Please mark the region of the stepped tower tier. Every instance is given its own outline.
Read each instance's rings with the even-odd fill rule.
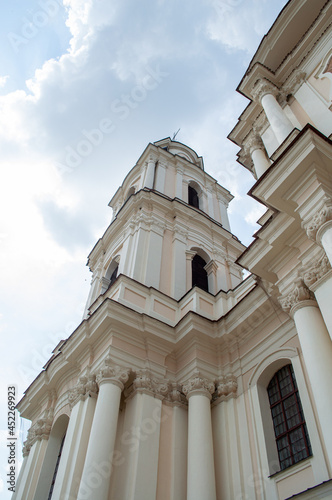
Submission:
[[[90,307],[99,296],[107,291],[119,275],[123,275],[178,300],[195,285],[214,295],[221,290],[226,292],[236,287],[242,280],[242,269],[234,263],[245,248],[230,231],[227,209],[229,203],[234,197],[204,170],[203,159],[187,146],[167,138],[149,145],[126,177],[122,185],[115,194],[109,204],[113,209],[113,220],[103,236],[96,244],[89,256],[88,263],[93,274],[93,279],[86,310],[86,316]]]

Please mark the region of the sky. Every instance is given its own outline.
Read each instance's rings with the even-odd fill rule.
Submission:
[[[117,0],[13,0],[2,7],[0,22],[0,355],[1,408],[0,419],[0,497],[10,499],[6,484],[7,462],[7,386],[16,386],[17,403],[24,391],[41,370],[59,340],[67,338],[80,322],[92,277],[86,265],[87,255],[111,221],[112,211],[107,204],[148,143],[173,135],[180,128],[176,139],[188,145],[204,158],[205,170],[234,195],[229,211],[232,231],[248,246],[257,227],[256,221],[265,210],[246,194],[254,181],[253,176],[235,161],[238,148],[226,138],[249,101],[235,91],[261,39],[285,4],[285,0]],[[18,459],[29,422],[16,416],[19,439],[17,449]]]

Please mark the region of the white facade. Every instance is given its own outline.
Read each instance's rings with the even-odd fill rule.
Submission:
[[[88,256],[93,278],[83,321],[66,341],[59,345],[43,371],[30,386],[18,406],[23,416],[33,421],[24,450],[25,457],[14,499],[21,500],[125,500],[271,500],[332,498],[332,312],[332,183],[331,112],[332,96],[331,1],[291,0],[280,14],[251,61],[238,89],[251,100],[229,137],[241,148],[237,160],[252,172],[256,180],[249,194],[268,207],[254,240],[247,250],[231,232],[226,209],[233,196],[204,171],[203,160],[191,149],[168,138],[148,145],[110,202],[113,212],[113,221]],[[242,267],[253,273],[242,282]],[[275,403],[273,392],[276,386],[282,398]],[[291,382],[292,390],[282,385],[283,379]]]

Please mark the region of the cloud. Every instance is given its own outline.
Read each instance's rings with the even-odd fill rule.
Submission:
[[[250,2],[243,0],[209,0],[214,9],[214,14],[210,19],[207,25],[207,31],[211,39],[215,40],[221,43],[229,50],[240,50],[253,55],[263,35],[267,32],[280,9],[280,3],[271,5],[267,16],[267,0],[255,0]],[[281,3],[286,4],[286,0]]]
[[[6,83],[9,78],[9,75],[4,75],[6,76],[0,76],[0,88],[1,88],[5,87]]]

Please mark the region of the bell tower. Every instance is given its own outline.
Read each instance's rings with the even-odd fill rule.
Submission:
[[[225,292],[237,286],[242,279],[241,268],[234,263],[244,248],[239,241],[230,231],[227,209],[233,196],[214,179],[204,171],[203,160],[192,148],[167,138],[148,145],[111,200],[109,205],[113,210],[113,219],[105,233],[95,246],[89,256],[88,264],[93,274],[92,284],[86,308],[86,317],[91,305],[112,286],[118,276],[123,275],[146,286],[151,287],[174,299],[180,300],[194,285],[215,296],[221,289]]]

